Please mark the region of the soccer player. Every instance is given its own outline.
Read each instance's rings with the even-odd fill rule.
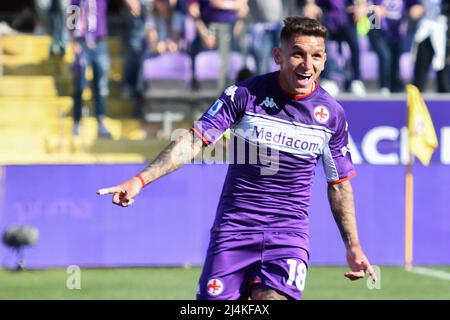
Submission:
[[[304,290],[309,258],[309,220],[308,215],[314,171],[318,160],[322,158],[328,182],[328,197],[333,214],[346,248],[346,256],[350,270],[344,275],[351,280],[364,278],[366,271],[375,282],[378,278],[362,249],[358,237],[352,188],[349,180],[355,173],[348,147],[348,127],[343,108],[325,91],[319,86],[317,81],[326,61],[325,47],[326,29],[315,20],[299,17],[287,17],[281,32],[280,47],[273,49],[273,57],[280,67],[279,71],[255,77],[227,88],[221,96],[189,131],[173,142],[145,169],[138,175],[115,187],[98,190],[98,194],[113,194],[113,203],[124,207],[129,206],[144,187],[160,177],[173,171],[191,160],[206,145],[213,144],[221,138],[220,134],[231,127],[234,139],[244,141],[248,147],[245,152],[262,148],[271,149],[271,153],[258,154],[258,161],[230,164],[212,229],[210,242],[197,293],[197,299],[300,299]],[[267,158],[271,158],[276,164],[276,169],[268,165]],[[275,153],[279,158],[273,159]]]

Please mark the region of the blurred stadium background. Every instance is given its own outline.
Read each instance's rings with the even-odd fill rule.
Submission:
[[[88,87],[83,94],[85,104],[82,130],[79,136],[72,136],[72,78],[70,67],[74,57],[69,45],[64,57],[49,57],[50,37],[27,30],[25,18],[22,31],[9,29],[28,1],[7,2],[0,4],[0,21],[9,22],[1,27],[0,42],[0,229],[2,233],[13,226],[33,225],[39,232],[37,242],[18,253],[5,245],[0,245],[0,299],[193,299],[208,240],[209,232],[226,169],[225,165],[189,165],[148,187],[133,206],[125,210],[113,207],[107,199],[95,195],[98,188],[116,184],[144,167],[168,143],[170,133],[177,128],[189,128],[191,121],[207,108],[221,90],[215,82],[221,74],[213,75],[203,90],[191,91],[186,85],[187,63],[183,54],[167,54],[143,61],[144,81],[153,83],[144,92],[141,118],[135,118],[133,102],[122,97],[120,88],[123,63],[120,35],[120,1],[110,1],[108,21],[110,33],[108,41],[112,64],[106,123],[112,134],[112,139],[97,138],[97,127],[91,103],[92,92]],[[414,164],[415,181],[413,261],[416,268],[407,272],[403,266],[405,259],[405,165],[407,161],[406,95],[400,92],[384,99],[375,89],[373,58],[362,58],[363,76],[369,93],[363,98],[346,93],[337,96],[347,112],[352,140],[352,153],[359,174],[353,181],[361,242],[372,262],[381,268],[381,288],[370,289],[365,281],[352,283],[344,278],[345,257],[339,234],[328,207],[323,174],[319,168],[314,186],[311,220],[312,245],[310,269],[304,299],[450,299],[450,211],[447,186],[450,182],[450,95],[430,93],[434,85],[424,95],[436,128],[439,144],[428,167]],[[72,274],[66,269],[73,265],[81,267],[81,290],[68,290],[68,282]],[[219,71],[219,52],[210,52],[205,66]],[[401,64],[402,78],[411,77],[411,67],[406,55]],[[243,62],[230,63],[229,78],[234,79]],[[163,69],[177,73],[176,78],[164,78]],[[19,262],[25,271],[15,271]],[[368,48],[367,56],[374,54]]]

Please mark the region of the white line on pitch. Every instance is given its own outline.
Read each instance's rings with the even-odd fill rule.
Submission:
[[[450,273],[445,271],[428,268],[422,267],[412,267],[411,269],[406,271],[422,275],[436,278],[444,280],[450,281]]]

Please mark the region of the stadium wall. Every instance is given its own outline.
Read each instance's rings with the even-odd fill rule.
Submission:
[[[210,229],[226,172],[226,165],[188,165],[149,186],[131,207],[125,209],[111,205],[110,198],[97,196],[95,192],[98,188],[114,185],[142,169],[146,164],[122,165],[52,165],[8,166],[0,167],[0,230],[15,225],[32,224],[40,230],[40,239],[36,245],[25,250],[26,266],[32,268],[66,267],[73,264],[86,267],[201,265],[207,248]],[[402,128],[406,120],[405,105],[402,101],[376,102],[344,101],[352,138],[349,146],[356,163],[357,175],[352,181],[354,189],[360,237],[365,251],[374,264],[401,265],[404,259],[404,190],[405,170],[403,162],[407,135]],[[450,215],[447,186],[450,185],[450,145],[450,110],[444,101],[429,101],[428,105],[434,121],[440,144],[429,167],[414,165],[415,188],[414,217],[414,263],[425,265],[450,265]],[[344,248],[328,205],[325,179],[322,168],[318,168],[313,189],[312,207],[310,212],[311,228],[311,264],[339,265],[345,264]],[[1,244],[0,257],[3,266],[12,266],[16,256]]]

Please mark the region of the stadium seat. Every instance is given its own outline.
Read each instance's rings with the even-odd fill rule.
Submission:
[[[157,56],[148,58],[144,60],[142,70],[142,78],[144,82],[152,81],[151,85],[153,88],[157,81],[169,81],[173,81],[174,85],[178,80],[183,87],[191,80],[191,61],[189,56],[184,53],[165,53]]]
[[[361,70],[361,76],[363,80],[378,80],[378,72],[379,74],[378,65],[378,59],[377,54],[373,51],[361,51],[360,59],[361,63],[360,62]]]
[[[368,37],[369,36],[358,36],[358,40],[360,51],[361,52],[367,51],[371,51],[370,43]]]
[[[196,56],[195,73],[198,80],[202,82],[206,81],[217,80],[219,77],[221,64],[220,53],[216,50],[209,50],[201,52]],[[228,77],[231,81],[235,80],[237,76],[239,71],[244,67],[244,62],[242,56],[239,52],[231,52],[230,56],[228,72]],[[253,57],[249,56],[247,59],[247,67],[254,72],[255,68],[255,63]]]
[[[413,70],[414,68],[412,59],[411,54],[410,52],[406,52],[401,55],[400,60],[400,78],[405,81],[411,81],[413,76]]]

